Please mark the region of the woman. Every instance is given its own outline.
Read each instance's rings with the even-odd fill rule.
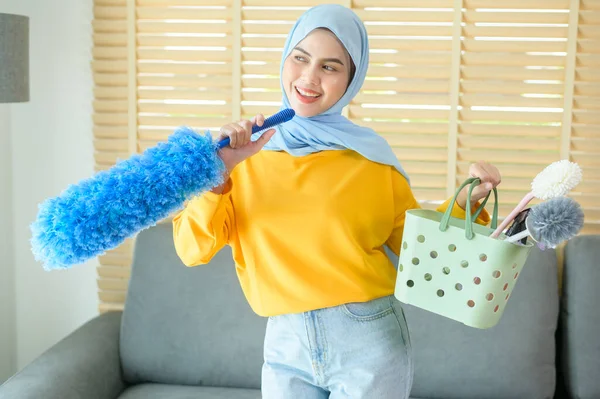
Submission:
[[[384,246],[399,254],[406,210],[419,206],[411,191],[408,178],[387,142],[370,129],[355,125],[340,114],[342,110],[361,89],[368,67],[368,37],[362,21],[349,9],[334,5],[321,5],[309,10],[296,22],[287,39],[282,58],[281,75],[284,108],[293,108],[297,114],[294,119],[266,132],[254,142],[251,138],[251,125],[264,123],[263,115],[222,126],[219,139],[230,137],[230,148],[223,149],[220,154],[227,170],[223,185],[193,200],[174,219],[174,239],[177,253],[187,266],[206,264],[226,244],[232,247],[238,276],[247,300],[256,313],[269,318],[265,339],[265,359],[262,378],[263,397],[303,399],[322,398],[409,398],[413,371],[409,333],[400,303],[393,297],[396,269],[385,253]],[[470,174],[483,180],[472,195],[475,203],[500,182],[500,173],[492,165],[481,162],[470,167]],[[462,192],[452,215],[464,218],[465,196]],[[483,211],[478,223],[487,223],[488,217]]]

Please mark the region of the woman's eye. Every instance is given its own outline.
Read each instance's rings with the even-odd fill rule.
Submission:
[[[305,60],[305,58],[301,56],[295,56],[295,59],[299,61],[304,62]]]
[[[336,71],[336,69],[330,66],[326,65],[322,67],[328,71]]]

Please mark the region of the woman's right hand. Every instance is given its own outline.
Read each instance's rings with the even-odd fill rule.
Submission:
[[[241,162],[259,152],[270,139],[276,131],[275,129],[270,129],[263,133],[261,137],[255,141],[251,141],[252,129],[253,125],[263,126],[265,117],[261,114],[258,114],[250,120],[242,120],[235,123],[231,123],[221,127],[217,141],[221,141],[229,136],[230,144],[219,151],[219,155],[223,161],[229,173]]]

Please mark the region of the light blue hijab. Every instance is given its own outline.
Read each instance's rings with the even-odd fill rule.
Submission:
[[[352,10],[340,5],[326,4],[311,8],[300,17],[291,30],[286,41],[281,61],[280,76],[283,76],[283,67],[286,59],[296,45],[306,37],[309,33],[318,28],[326,28],[333,32],[345,47],[356,66],[355,75],[347,90],[340,100],[329,109],[321,114],[308,118],[296,115],[292,120],[277,126],[277,132],[265,146],[265,150],[281,150],[295,156],[301,156],[324,150],[337,150],[350,149],[360,154],[371,161],[395,167],[408,180],[410,180],[386,140],[371,129],[354,124],[341,114],[343,109],[358,93],[364,82],[369,63],[369,48],[367,32],[362,21]],[[291,108],[282,83],[280,82],[283,93],[282,109]]]

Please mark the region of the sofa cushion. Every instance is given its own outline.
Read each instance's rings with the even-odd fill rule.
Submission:
[[[261,399],[261,394],[260,390],[252,389],[221,388],[168,385],[153,384],[141,384],[128,389],[117,399],[163,399],[167,398],[172,399]]]
[[[571,397],[581,399],[600,398],[600,393],[600,336],[598,332],[600,324],[600,312],[598,308],[600,301],[600,236],[581,236],[573,239],[565,246],[561,316],[562,356],[562,371],[566,387]]]
[[[122,320],[121,341],[121,356],[125,381],[132,383],[150,382],[168,384],[246,388],[260,388],[261,371],[263,360],[263,345],[266,319],[253,314],[244,297],[237,279],[230,249],[226,247],[218,253],[209,265],[187,268],[177,256],[174,249],[171,223],[166,223],[140,232],[136,240],[130,283]]]
[[[555,335],[558,313],[557,262],[555,252],[551,250],[543,252],[534,247],[518,280],[500,322],[490,329],[480,330],[409,305],[404,305],[415,355],[415,378],[411,394],[418,397],[431,398],[491,399],[496,398],[552,398],[555,387]]]

